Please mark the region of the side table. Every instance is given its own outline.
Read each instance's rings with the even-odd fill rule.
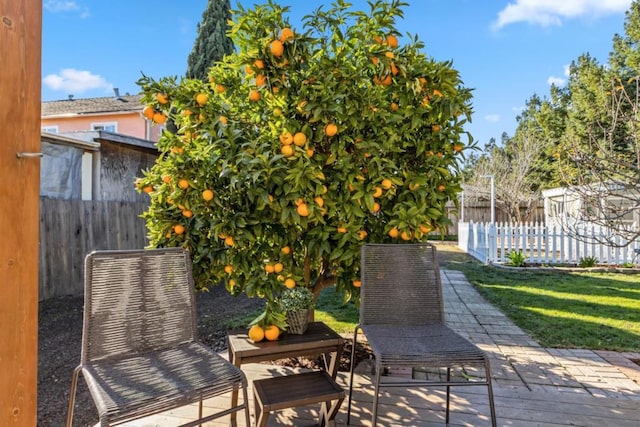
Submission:
[[[335,380],[344,343],[344,339],[338,334],[322,322],[312,322],[304,334],[298,335],[285,333],[276,341],[263,341],[255,343],[248,338],[247,331],[228,334],[228,341],[229,359],[235,366],[240,367],[244,363],[254,363],[291,357],[321,355],[323,356],[325,370],[331,379]],[[331,423],[337,412],[336,408],[331,408],[326,402],[321,405],[320,425]],[[235,413],[231,413],[231,426],[237,426]],[[238,400],[238,392],[232,392],[232,404]]]

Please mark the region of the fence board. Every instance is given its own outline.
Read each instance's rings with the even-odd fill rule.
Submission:
[[[93,250],[108,249],[136,249],[144,247],[148,244],[144,220],[140,216],[146,209],[149,203],[109,201],[89,201],[40,198],[39,300],[69,294],[81,294],[83,290],[83,269],[84,257]]]
[[[540,223],[522,223],[518,224],[502,223],[480,223],[467,222],[458,224],[459,247],[482,262],[507,262],[510,251],[521,251],[527,258],[528,262],[555,264],[563,263],[578,264],[582,258],[591,257],[596,258],[599,264],[619,265],[632,262],[640,263],[640,259],[635,251],[640,249],[640,239],[629,243],[619,237],[617,243],[620,247],[610,247],[597,242],[596,238],[604,231],[598,226],[590,226],[584,230],[588,239],[577,239],[562,229],[555,226],[549,227]]]

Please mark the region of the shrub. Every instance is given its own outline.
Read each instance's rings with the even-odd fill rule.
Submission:
[[[594,267],[597,264],[598,260],[597,258],[592,256],[587,256],[589,257],[581,257],[579,261],[579,267],[584,268]]]
[[[525,263],[526,259],[526,256],[520,251],[511,251],[507,256],[507,257],[510,261],[510,265],[516,267],[523,267]]]

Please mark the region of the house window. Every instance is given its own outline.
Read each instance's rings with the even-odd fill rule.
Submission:
[[[100,131],[117,132],[117,122],[104,122],[100,123],[92,123],[91,126],[91,130],[96,131]]]
[[[44,126],[40,128],[42,132],[54,133],[58,133],[58,126]]]

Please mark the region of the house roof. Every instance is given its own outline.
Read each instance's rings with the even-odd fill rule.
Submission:
[[[41,117],[75,115],[86,115],[104,113],[136,112],[142,110],[141,95],[124,95],[116,97],[85,98],[50,101],[44,101],[41,105]]]

